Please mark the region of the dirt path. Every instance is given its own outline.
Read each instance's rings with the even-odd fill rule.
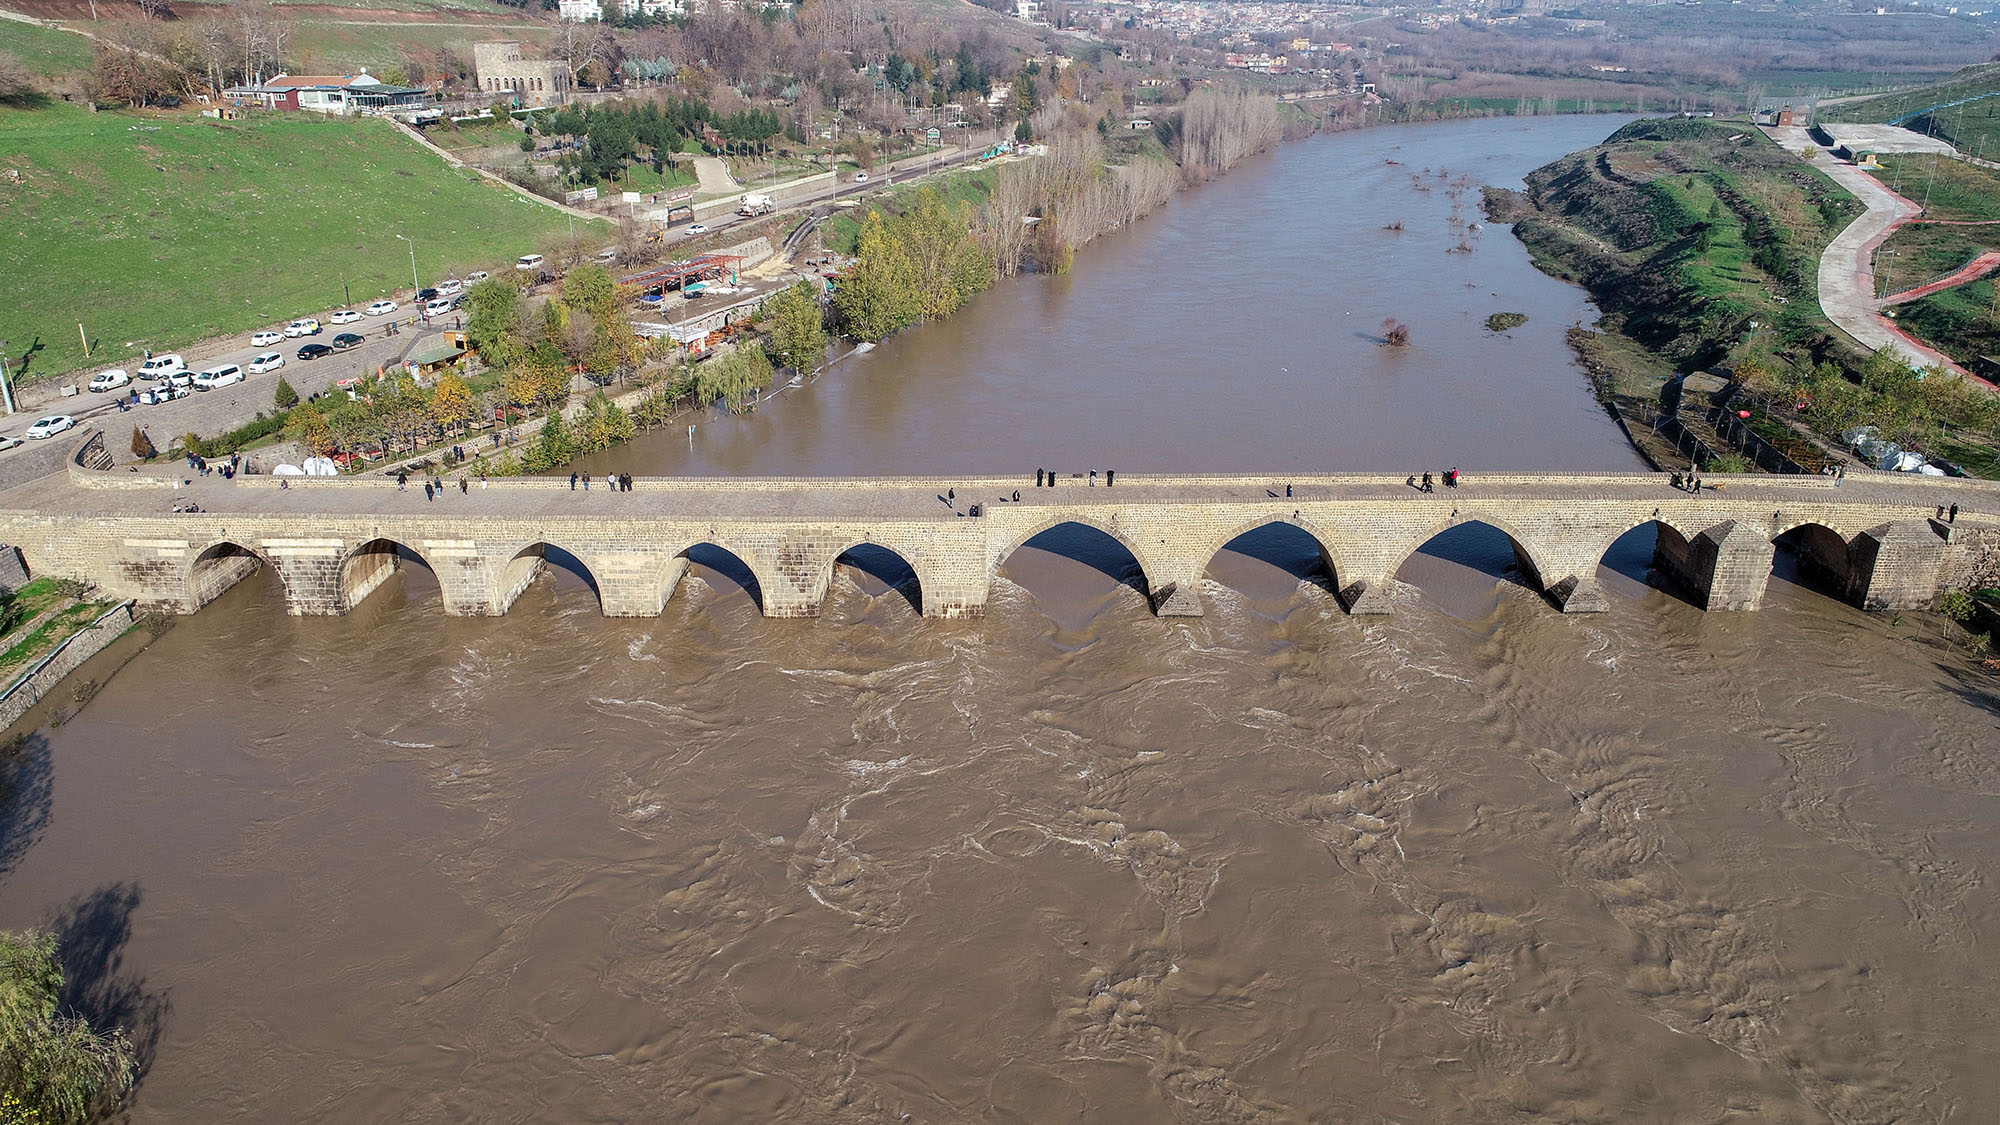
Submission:
[[[730,173],[726,163],[719,158],[706,156],[694,157],[693,163],[699,182],[699,192],[706,195],[726,195],[736,193],[740,186]]]

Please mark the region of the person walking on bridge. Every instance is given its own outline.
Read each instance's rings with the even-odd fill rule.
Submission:
[[[1427,494],[1434,492],[1433,477],[1432,471],[1425,471],[1422,477],[1421,491]]]

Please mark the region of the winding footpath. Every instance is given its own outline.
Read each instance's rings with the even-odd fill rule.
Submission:
[[[1867,210],[1833,238],[1823,253],[1818,274],[1818,290],[1822,310],[1831,321],[1870,350],[1890,349],[1915,367],[1941,366],[1965,378],[1970,374],[1946,356],[1906,335],[1879,312],[1884,304],[1875,297],[1874,251],[1900,226],[1917,216],[1922,209],[1853,165],[1842,163],[1813,141],[1803,126],[1768,126],[1763,131],[1786,150],[1795,153],[1815,152],[1811,163],[1862,202]]]

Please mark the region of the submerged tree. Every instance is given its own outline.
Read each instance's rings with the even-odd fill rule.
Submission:
[[[1381,326],[1384,344],[1397,347],[1409,345],[1412,330],[1407,325],[1391,317],[1384,319]]]
[[[59,1011],[65,975],[58,958],[58,940],[52,933],[0,931],[0,1120],[65,1125],[84,1122],[112,1104],[132,1086],[137,1070],[133,1046],[122,1030],[97,1031],[82,1018]]]

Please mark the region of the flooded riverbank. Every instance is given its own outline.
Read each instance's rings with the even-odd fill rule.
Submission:
[[[1611,611],[1566,617],[1521,583],[1506,537],[1476,524],[1446,531],[1401,567],[1391,617],[1347,617],[1325,585],[1312,540],[1278,525],[1239,538],[1209,565],[1202,619],[1156,619],[1134,588],[1136,565],[1108,536],[1059,527],[1008,557],[984,619],[922,620],[892,559],[850,554],[817,620],[764,619],[731,557],[704,555],[659,619],[605,619],[584,577],[558,566],[500,618],[446,618],[435,577],[411,563],[344,618],[287,618],[276,578],[257,574],[157,639],[79,712],[28,748],[38,779],[0,830],[0,927],[52,920],[78,936],[83,1000],[137,1028],[150,1056],[132,1120],[435,1121],[1849,1121],[1978,1119],[2000,1108],[1993,962],[2000,704],[1976,662],[1927,617],[1867,615],[1796,584],[1784,555],[1762,611],[1708,614],[1647,585],[1645,533],[1620,539],[1599,571]],[[752,473],[1442,467],[1628,469],[1634,458],[1571,364],[1561,333],[1588,305],[1534,269],[1502,230],[1455,254],[1442,190],[1390,192],[1427,164],[1524,172],[1617,126],[1542,118],[1349,133],[1287,147],[1080,255],[1075,276],[1007,282],[951,322],[906,335],[746,418],[652,440],[593,471]],[[1199,258],[1198,226],[1228,223],[1263,260]],[[1505,250],[1523,270],[1476,293],[1464,283]],[[1409,350],[1360,338],[1392,314],[1414,327]],[[1506,338],[1481,323],[1503,309],[1533,318]],[[1324,238],[1295,229],[1302,208],[1328,212]],[[1214,267],[1213,294],[1170,275]]]

